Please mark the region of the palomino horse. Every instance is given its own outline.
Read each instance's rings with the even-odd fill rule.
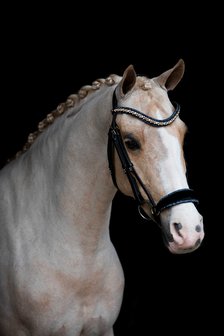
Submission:
[[[122,302],[124,286],[124,276],[118,256],[110,239],[109,228],[112,202],[117,189],[126,195],[135,197],[141,214],[159,224],[167,247],[173,253],[186,253],[195,250],[200,244],[204,236],[202,218],[196,208],[197,199],[188,185],[183,150],[183,144],[186,127],[179,117],[180,107],[177,103],[169,101],[168,91],[174,89],[184,74],[184,62],[180,59],[174,67],[151,79],[143,76],[137,76],[133,66],[128,66],[122,76],[112,75],[105,79],[96,80],[91,86],[85,86],[76,94],[72,95],[38,125],[38,131],[29,135],[28,140],[22,151],[0,171],[0,320],[1,336],[51,336],[55,335],[76,336],[113,336],[113,326],[118,316]]]

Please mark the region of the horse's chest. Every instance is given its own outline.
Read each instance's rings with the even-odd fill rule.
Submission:
[[[91,271],[84,276],[81,275],[81,271],[76,275],[69,275],[58,270],[48,271],[44,267],[41,273],[37,274],[25,289],[20,292],[20,312],[23,321],[29,325],[37,326],[42,328],[42,336],[49,333],[57,332],[61,335],[87,336],[92,334],[101,335],[111,328],[115,321],[119,312],[123,293],[123,273],[118,269],[112,265],[111,270],[97,270]]]

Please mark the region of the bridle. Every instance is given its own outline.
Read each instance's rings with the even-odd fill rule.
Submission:
[[[118,114],[126,114],[138,119],[150,126],[155,127],[164,127],[172,123],[178,117],[180,110],[180,105],[174,101],[173,104],[175,108],[172,114],[167,119],[155,119],[133,108],[128,107],[118,106],[116,96],[114,90],[112,113],[113,116],[111,125],[108,134],[108,155],[109,167],[114,185],[119,190],[116,180],[116,176],[114,162],[114,153],[116,149],[119,158],[124,172],[126,174],[132,189],[134,197],[137,202],[140,215],[145,219],[154,221],[160,225],[159,215],[163,210],[182,203],[190,202],[197,203],[199,202],[193,190],[188,188],[178,189],[162,197],[156,204],[150,192],[146,187],[134,168],[134,166],[129,157],[126,149],[118,126],[116,122],[116,118]],[[142,207],[144,203],[148,203],[150,210],[150,215],[146,214]],[[146,201],[141,195],[138,184],[141,186],[147,196],[148,200]]]

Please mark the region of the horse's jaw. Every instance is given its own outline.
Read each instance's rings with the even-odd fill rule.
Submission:
[[[164,241],[167,247],[171,253],[178,254],[190,253],[197,249],[201,244],[204,237],[203,220],[202,216],[200,215],[195,206],[191,203],[186,203],[184,204],[180,204],[166,210],[161,213],[161,227],[163,234]]]

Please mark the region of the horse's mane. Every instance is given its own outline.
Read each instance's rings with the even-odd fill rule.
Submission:
[[[12,160],[17,158],[28,150],[40,134],[59,117],[64,114],[67,110],[76,106],[83,101],[83,99],[90,95],[93,92],[100,89],[104,85],[108,86],[112,86],[120,81],[121,77],[115,74],[111,74],[106,78],[99,78],[92,82],[92,85],[85,85],[80,88],[77,93],[69,95],[66,100],[66,101],[61,103],[41,121],[38,124],[37,130],[33,132],[28,135],[27,140],[22,149],[17,152],[11,159],[8,159],[8,162],[12,161]],[[139,87],[144,90],[147,90],[151,88],[151,84],[148,77],[143,76],[139,76],[138,81]]]
[[[65,113],[69,109],[74,107],[80,103],[85,97],[95,91],[100,89],[104,85],[111,86],[119,82],[120,77],[114,74],[110,74],[107,78],[99,78],[92,82],[92,85],[88,85],[82,86],[76,94],[72,94],[68,96],[65,102],[61,103],[50,113],[42,120],[38,124],[37,130],[29,134],[26,142],[21,150],[16,153],[14,157],[8,160],[9,162],[18,157],[29,149],[39,135],[50,125],[59,117]]]

